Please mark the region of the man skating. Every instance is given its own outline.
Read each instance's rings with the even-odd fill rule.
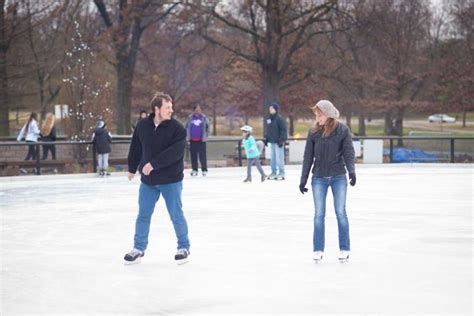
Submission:
[[[169,95],[162,93],[157,93],[151,101],[152,113],[145,119],[139,121],[133,135],[128,157],[128,179],[132,180],[137,170],[141,173],[141,182],[139,192],[139,212],[136,221],[134,241],[134,247],[124,258],[126,264],[138,262],[144,255],[147,247],[151,218],[156,204],[161,195],[163,195],[178,241],[178,249],[175,259],[179,264],[187,262],[190,248],[187,223],[183,213],[181,198],[185,148],[186,140],[186,130],[179,122],[172,118],[172,100]]]

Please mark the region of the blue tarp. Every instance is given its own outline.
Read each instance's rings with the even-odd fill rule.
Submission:
[[[392,162],[396,163],[411,162],[435,162],[439,160],[436,155],[428,153],[420,149],[397,148],[393,148],[393,153]],[[385,154],[388,155],[390,154],[389,150],[385,150]]]

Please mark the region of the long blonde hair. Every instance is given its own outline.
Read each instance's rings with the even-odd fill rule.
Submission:
[[[339,122],[336,119],[332,118],[327,118],[327,119],[324,125],[321,125],[316,121],[312,128],[312,132],[315,133],[320,132],[318,131],[323,130],[322,135],[324,138],[329,136],[334,130]],[[313,106],[315,107],[312,107],[313,112],[317,112],[319,114],[323,114],[323,113],[317,106]]]
[[[55,117],[52,113],[48,113],[46,116],[45,121],[44,120],[40,133],[41,131],[41,135],[46,136],[50,134],[55,122]]]

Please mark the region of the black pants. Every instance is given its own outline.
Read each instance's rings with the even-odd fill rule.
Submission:
[[[30,145],[28,145],[28,151],[27,155],[24,160],[29,160],[31,158],[32,160],[36,160],[36,156],[37,152],[36,151],[36,142],[28,141],[26,142]]]
[[[54,144],[50,144],[48,145],[43,145],[43,151],[42,160],[46,160],[48,155],[48,151],[51,151],[52,159],[55,160],[56,160],[56,149]]]
[[[207,173],[207,167],[206,146],[206,142],[198,141],[191,141],[190,144],[190,148],[191,158],[192,168],[194,171],[198,171],[198,155],[201,165],[201,167],[202,171],[206,171]]]

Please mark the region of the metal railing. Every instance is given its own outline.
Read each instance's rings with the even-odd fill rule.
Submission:
[[[470,157],[474,156],[474,137],[467,137],[441,136],[437,137],[419,136],[406,136],[402,137],[394,136],[380,136],[376,137],[366,136],[354,136],[353,140],[357,141],[372,140],[382,140],[388,143],[388,158],[389,162],[393,162],[394,151],[396,147],[394,142],[415,141],[425,141],[448,142],[449,146],[447,157],[450,163],[455,163],[456,144],[468,141],[468,152]],[[92,142],[76,141],[64,141],[31,143],[9,141],[5,142],[0,142],[0,164],[7,164],[13,161],[2,158],[3,147],[10,147],[34,145],[37,153],[34,166],[36,170],[36,174],[40,176],[42,167],[52,163],[43,163],[40,157],[40,148],[42,145],[71,146],[87,146],[90,150],[83,150],[79,157],[74,157],[74,160],[83,164],[92,163],[93,172],[97,172],[97,160],[96,147]],[[244,157],[243,150],[242,139],[238,138],[228,138],[212,139],[207,140],[208,146],[215,146],[212,150],[214,153],[214,159],[225,159],[230,157],[236,161],[239,167],[243,165]],[[131,137],[123,137],[115,137],[111,145],[126,144],[130,143]],[[287,142],[294,141],[306,141],[306,138],[289,138]],[[185,160],[189,162],[189,146],[186,146]],[[126,154],[118,158],[122,160],[126,160]]]

